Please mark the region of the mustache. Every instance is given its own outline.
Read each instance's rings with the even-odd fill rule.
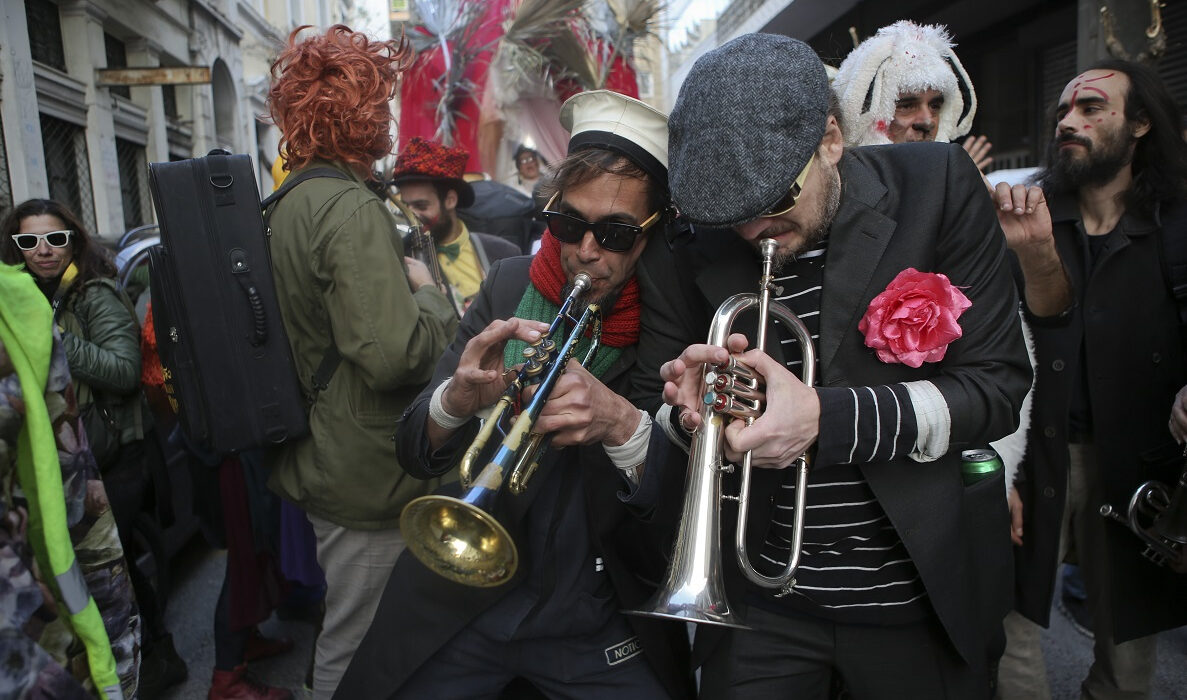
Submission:
[[[1060,146],[1066,143],[1074,143],[1083,146],[1087,149],[1091,150],[1092,146],[1091,141],[1084,137],[1073,134],[1063,134],[1057,138],[1056,145]]]

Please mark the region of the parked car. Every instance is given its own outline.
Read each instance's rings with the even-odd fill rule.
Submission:
[[[147,509],[136,519],[134,539],[138,551],[133,552],[146,575],[152,577],[163,605],[167,598],[170,584],[168,563],[193,537],[200,530],[200,520],[195,514],[192,469],[207,469],[176,437],[177,417],[164,396],[153,387],[144,387],[154,428],[150,436],[159,450],[161,461],[152,470],[153,507]],[[120,237],[115,257],[118,284],[128,293],[137,310],[138,318],[143,328],[150,294],[148,284],[148,260],[150,248],[159,243],[159,228],[155,224],[136,228]]]

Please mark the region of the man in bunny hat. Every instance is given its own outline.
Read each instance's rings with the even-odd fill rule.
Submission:
[[[832,85],[840,106],[846,145],[853,146],[926,141],[948,142],[968,134],[976,111],[976,97],[971,81],[956,54],[946,28],[940,25],[919,25],[907,20],[901,20],[880,30],[853,50],[842,63]]]

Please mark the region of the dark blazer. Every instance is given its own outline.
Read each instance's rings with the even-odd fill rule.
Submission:
[[[429,571],[407,551],[397,561],[370,628],[339,687],[336,698],[389,698],[418,667],[471,621],[518,585],[528,564],[521,561],[519,572],[507,585],[491,588],[474,588],[453,583]],[[662,576],[667,542],[659,530],[649,526],[618,499],[623,481],[600,445],[547,451],[538,472],[522,496],[500,495],[504,522],[521,522],[547,469],[574,469],[580,472],[591,540],[604,560],[620,610],[641,607],[655,591],[653,582]],[[397,451],[406,470],[423,479],[449,472],[476,433],[478,421],[474,419],[433,455],[424,430],[431,394],[438,384],[453,374],[467,341],[494,320],[512,318],[529,280],[530,257],[515,257],[495,263],[460,325],[458,335],[439,362],[433,380],[406,412],[397,433]],[[685,625],[631,616],[625,616],[642,643],[644,655],[674,699],[694,696]],[[601,379],[608,387],[624,393],[628,371],[635,362],[635,348],[628,348]]]
[[[1005,262],[1005,241],[975,165],[959,147],[941,143],[859,148],[845,153],[839,165],[842,188],[841,206],[832,224],[824,273],[819,344],[820,385],[835,387],[868,386],[927,379],[940,389],[948,405],[952,421],[949,453],[934,462],[919,463],[904,456],[889,462],[862,464],[862,472],[912,557],[937,615],[959,653],[975,668],[984,669],[985,659],[1001,653],[1001,620],[1011,607],[1009,521],[1002,476],[965,487],[960,477],[959,450],[984,445],[1016,429],[1019,407],[1030,384],[1031,372],[1017,318],[1018,298]],[[700,231],[667,247],[651,245],[643,257],[639,273],[644,301],[638,370],[631,395],[644,406],[660,395],[659,367],[691,343],[704,343],[710,315],[730,294],[756,291],[761,267],[752,246],[728,231]],[[903,364],[885,364],[866,346],[858,325],[871,300],[907,267],[946,274],[973,303],[959,319],[964,336],[951,344],[943,361],[913,369]],[[749,550],[758,551],[770,520],[773,496],[784,476],[780,470],[756,469],[753,474]],[[726,504],[723,513],[727,589],[735,605],[744,602],[745,583],[737,569],[732,546],[736,509]],[[702,661],[723,634],[720,628],[698,629],[694,661]],[[736,493],[737,474],[726,479],[726,491]],[[753,319],[736,327],[752,337]]]
[[[1069,469],[1068,416],[1076,381],[1081,374],[1081,347],[1085,347],[1094,437],[1106,501],[1123,514],[1136,487],[1152,478],[1174,487],[1183,463],[1182,449],[1172,438],[1167,423],[1176,393],[1187,383],[1187,351],[1178,312],[1163,268],[1161,236],[1187,236],[1187,230],[1161,230],[1154,222],[1126,214],[1089,277],[1087,241],[1075,224],[1081,217],[1073,196],[1051,198],[1056,246],[1067,270],[1077,303],[1065,317],[1054,319],[1030,318],[1037,360],[1034,408],[1018,489],[1024,505],[1023,546],[1015,549],[1017,572],[1017,609],[1035,622],[1047,626],[1058,565],[1059,542]],[[1187,578],[1142,558],[1143,542],[1119,523],[1106,525],[1115,640],[1121,642],[1187,624]]]
[[[522,255],[520,249],[512,243],[495,235],[471,231],[470,235],[476,244],[475,248],[484,272],[488,272],[492,264],[502,259]]]

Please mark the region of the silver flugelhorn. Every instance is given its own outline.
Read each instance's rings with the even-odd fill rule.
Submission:
[[[809,457],[805,454],[792,463],[798,474],[792,544],[787,565],[777,577],[760,574],[750,563],[745,540],[751,475],[751,455],[748,451],[743,458],[740,489],[737,497],[722,494],[722,475],[735,467],[724,462],[724,430],[728,420],[744,416],[749,425],[761,413],[760,390],[755,372],[732,357],[727,366],[705,368],[707,391],[700,410],[701,426],[693,436],[681,519],[665,584],[644,608],[627,613],[682,621],[745,628],[731,609],[725,594],[720,551],[720,510],[722,501],[738,502],[736,549],[738,566],[749,580],[761,587],[788,593],[794,588],[802,541]],[[772,315],[784,324],[800,342],[803,354],[803,383],[812,387],[815,377],[815,349],[808,329],[785,305],[770,300],[777,242],[767,239],[762,241],[763,270],[759,292],[733,295],[718,308],[711,323],[707,343],[723,347],[739,314],[757,305],[759,318],[756,348],[765,349],[767,318]]]

